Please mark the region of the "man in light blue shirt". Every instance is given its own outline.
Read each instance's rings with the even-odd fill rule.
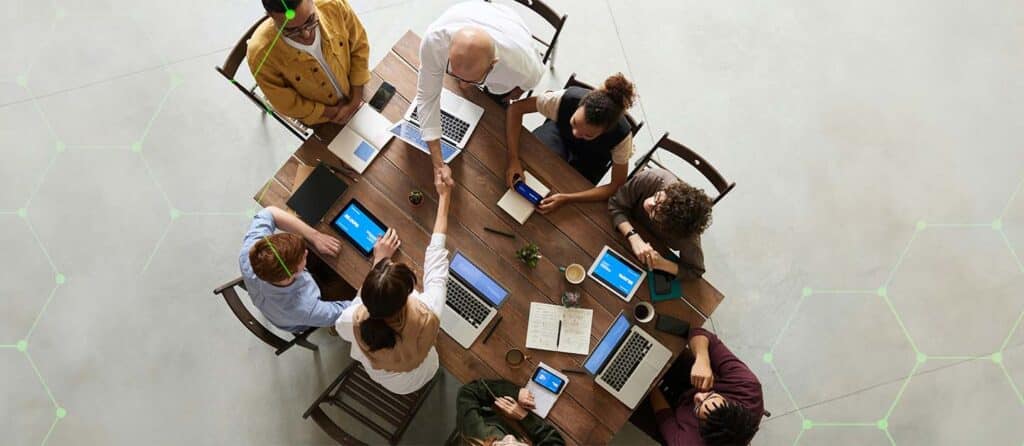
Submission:
[[[351,305],[351,301],[322,301],[320,288],[306,269],[307,255],[306,242],[310,243],[318,252],[327,256],[336,256],[340,247],[339,241],[314,229],[293,215],[271,205],[256,214],[244,239],[239,258],[242,277],[253,303],[272,324],[283,330],[296,333],[311,327],[332,327],[343,310]],[[277,228],[285,232],[275,234]]]

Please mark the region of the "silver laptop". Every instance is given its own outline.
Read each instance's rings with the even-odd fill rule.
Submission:
[[[671,360],[672,352],[642,329],[632,325],[621,311],[601,340],[584,363],[584,368],[590,375],[594,376],[595,382],[632,409],[642,400],[662,369]]]
[[[441,140],[443,161],[447,163],[465,148],[468,141],[478,124],[484,112],[483,108],[443,88],[440,100],[442,136]],[[430,152],[421,135],[421,123],[418,112],[418,104],[414,103],[407,110],[403,119],[393,126],[391,132],[401,139],[425,152]]]
[[[450,263],[450,277],[447,288],[446,304],[441,316],[441,328],[465,348],[469,348],[497,313],[498,308],[508,297],[508,291],[478,267],[471,262],[460,252],[456,252]]]

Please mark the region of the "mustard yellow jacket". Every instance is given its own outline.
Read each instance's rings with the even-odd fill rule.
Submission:
[[[323,115],[325,107],[338,104],[340,100],[318,61],[311,55],[285,43],[273,21],[268,18],[262,22],[247,43],[247,60],[257,83],[275,110],[311,126],[328,121]],[[314,0],[320,22],[321,42],[325,60],[334,74],[340,89],[345,96],[349,96],[352,87],[366,84],[371,76],[368,67],[369,46],[366,33],[356,14],[345,0]]]

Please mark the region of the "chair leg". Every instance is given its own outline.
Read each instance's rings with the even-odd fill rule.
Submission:
[[[314,351],[318,351],[318,345],[312,343],[305,339],[297,339],[295,343],[310,350]]]

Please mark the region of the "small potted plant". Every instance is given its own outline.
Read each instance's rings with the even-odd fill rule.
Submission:
[[[413,190],[409,192],[408,199],[410,203],[411,203],[413,207],[417,207],[421,205],[423,201],[424,197],[423,192],[419,190]]]
[[[530,268],[535,268],[538,264],[541,257],[539,247],[533,243],[529,243],[516,251],[516,257]]]

